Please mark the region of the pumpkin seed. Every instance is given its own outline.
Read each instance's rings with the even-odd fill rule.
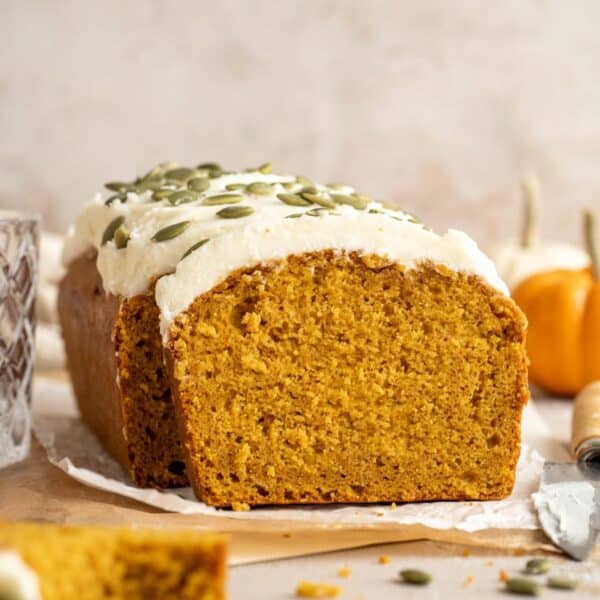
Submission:
[[[117,228],[114,234],[113,238],[117,249],[121,249],[126,248],[130,239],[130,233],[128,229],[123,225]]]
[[[205,170],[209,171],[214,170],[218,170],[222,171],[221,167],[218,163],[214,162],[205,162],[205,163],[198,164],[196,168],[200,170],[204,169]]]
[[[277,194],[278,199],[284,203],[288,205],[295,206],[308,206],[312,203],[307,200],[296,194],[285,193]]]
[[[426,585],[431,582],[432,578],[430,574],[422,570],[414,569],[407,569],[399,572],[399,575],[403,582],[406,583],[416,585]]]
[[[209,170],[208,175],[211,178],[216,178],[220,177],[226,173],[219,167],[220,168],[214,168]]]
[[[301,217],[305,214],[303,213],[294,213],[285,217],[286,219],[297,218]]]
[[[329,183],[325,186],[333,190],[342,191],[346,190],[352,186],[350,186],[346,184],[334,182],[335,183]]]
[[[363,210],[367,208],[368,202],[363,198],[359,198],[351,195],[341,194],[332,194],[331,196],[336,203],[351,206],[357,210]]]
[[[129,189],[132,184],[128,182],[123,182],[113,181],[105,183],[105,188],[112,191],[119,192],[123,192]]]
[[[180,260],[184,259],[197,249],[206,244],[209,240],[210,242],[210,238],[205,238],[196,243],[189,248],[182,256]]]
[[[511,578],[506,581],[506,590],[511,593],[521,595],[537,596],[540,592],[540,586],[533,580],[525,578]]]
[[[264,174],[267,174],[272,172],[273,167],[272,163],[268,162],[266,162],[259,166],[257,170],[258,171]]]
[[[184,183],[190,179],[196,176],[196,171],[193,169],[182,167],[173,169],[166,171],[164,175],[166,179]]]
[[[216,213],[218,217],[230,219],[245,217],[251,215],[255,210],[250,206],[230,206],[220,210]]]
[[[195,177],[187,181],[188,189],[192,190],[196,192],[203,192],[209,189],[210,185],[209,179],[205,177]]]
[[[192,221],[182,221],[170,225],[163,228],[156,232],[151,239],[155,242],[162,242],[171,240],[180,235],[187,229],[191,222]]]
[[[301,192],[302,197],[311,202],[325,208],[332,209],[336,208],[336,203],[329,198],[321,195],[311,193]]]
[[[552,567],[552,563],[550,559],[546,558],[535,558],[529,560],[526,564],[524,571],[528,574],[544,574],[549,572]]]
[[[309,216],[315,217],[319,217],[324,215],[325,214],[334,214],[329,209],[321,207],[317,208],[315,208],[308,210],[305,214]]]
[[[174,194],[176,190],[172,189],[162,189],[154,192],[152,196],[152,200],[157,201],[161,201],[167,199],[172,195]]]
[[[550,588],[564,590],[573,590],[577,588],[580,583],[576,580],[568,577],[562,576],[550,576],[547,580],[547,586]]]
[[[125,221],[125,216],[121,215],[115,218],[109,223],[104,232],[101,241],[101,245],[104,245],[113,239],[116,231]]]
[[[353,193],[352,196],[356,198],[361,202],[364,202],[368,204],[372,202],[373,202],[372,198],[366,195],[358,193]]]
[[[313,182],[309,179],[301,175],[300,175],[296,177],[296,182],[300,184],[305,187],[310,186],[314,186]]]
[[[121,194],[116,194],[111,196],[106,200],[104,204],[109,207],[115,201],[125,202],[127,197],[125,193],[119,193]]]
[[[170,170],[172,170],[179,167],[179,163],[172,161],[164,161],[160,163],[159,163],[158,167],[164,172]]]
[[[199,195],[197,192],[190,190],[181,190],[172,193],[168,198],[169,203],[174,206],[188,203],[193,202],[199,199]]]
[[[245,184],[239,183],[233,183],[225,185],[225,189],[229,191],[233,191],[240,190],[246,187]]]
[[[273,192],[273,188],[270,184],[263,182],[254,182],[249,184],[246,188],[249,193],[256,195],[269,195]]]
[[[281,182],[281,186],[285,189],[287,190],[291,190],[295,188],[297,185],[297,183],[295,182]]]
[[[164,169],[159,165],[157,165],[140,178],[142,181],[147,180],[163,179],[163,173]]]
[[[164,179],[145,179],[140,181],[137,187],[142,191],[157,191],[163,188],[164,183]]]
[[[219,194],[207,197],[203,199],[203,204],[211,206],[214,205],[231,204],[235,204],[240,202],[245,199],[245,195],[241,194],[229,193],[231,194]]]

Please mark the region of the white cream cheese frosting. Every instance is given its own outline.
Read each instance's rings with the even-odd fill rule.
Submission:
[[[210,168],[204,182],[205,190],[190,194],[191,201],[177,204],[177,197],[158,199],[155,191],[142,189],[145,179],[123,185],[122,192],[106,204],[109,194],[98,194],[82,213],[67,237],[63,257],[66,264],[93,248],[98,252],[97,265],[106,291],[128,297],[145,292],[155,278],[160,277],[156,285],[156,298],[161,314],[161,330],[165,336],[171,321],[189,306],[196,297],[210,290],[235,270],[301,253],[331,249],[381,255],[411,268],[423,261],[434,261],[455,270],[475,274],[503,293],[509,293],[493,264],[466,234],[452,229],[440,237],[407,213],[392,209],[356,193],[352,187],[336,185],[325,186],[292,176],[270,174],[266,168],[233,173]],[[160,195],[171,182],[158,167],[148,177],[162,181]],[[230,211],[250,214],[233,218],[223,218],[223,210]],[[199,168],[195,174],[197,183],[207,174],[207,169]],[[156,240],[156,233],[173,224],[175,230],[157,236],[161,241]],[[192,185],[189,180],[174,183],[178,186]],[[183,258],[188,249],[202,242],[202,244]],[[112,230],[120,222],[122,226],[116,236]],[[300,207],[285,202],[306,203]],[[252,193],[258,182],[259,193]],[[218,198],[223,194],[235,197]]]
[[[41,600],[41,594],[38,579],[35,573],[21,558],[17,553],[11,550],[0,550],[0,598],[24,600]]]

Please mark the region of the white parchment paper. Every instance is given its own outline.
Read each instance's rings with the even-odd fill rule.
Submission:
[[[564,450],[555,442],[531,401],[525,410],[523,424],[523,447],[517,470],[517,483],[511,496],[505,500],[482,502],[445,502],[411,503],[392,507],[388,505],[347,505],[255,508],[248,512],[237,513],[229,510],[216,509],[196,500],[190,488],[163,491],[135,488],[119,465],[103,450],[98,442],[76,416],[69,384],[38,379],[36,383],[34,422],[35,434],[46,450],[50,462],[75,479],[86,485],[134,499],[160,509],[183,514],[221,515],[230,519],[303,521],[325,526],[339,524],[361,526],[385,522],[401,525],[417,524],[436,529],[455,529],[471,532],[492,528],[521,529],[537,529],[538,523],[531,497],[538,487],[544,458],[566,459]]]

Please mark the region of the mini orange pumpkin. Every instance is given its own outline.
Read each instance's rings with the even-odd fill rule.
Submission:
[[[587,247],[592,263],[592,267],[579,270],[556,270],[535,274],[522,281],[513,292],[513,297],[528,318],[527,349],[530,361],[529,377],[532,382],[551,393],[561,395],[575,395],[589,382],[600,379],[600,264],[595,241],[595,221],[592,213],[586,212],[585,217],[585,236]]]

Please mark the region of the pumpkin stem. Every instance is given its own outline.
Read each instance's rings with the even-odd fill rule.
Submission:
[[[597,245],[596,224],[596,220],[595,213],[587,209],[584,213],[584,237],[587,251],[589,255],[592,267],[592,272],[595,279],[600,279],[600,258]]]
[[[534,246],[538,240],[538,219],[540,200],[540,189],[539,180],[533,175],[528,175],[523,178],[521,182],[521,187],[523,202],[523,209],[524,213],[523,220],[523,226],[521,236],[521,247],[528,248]]]

